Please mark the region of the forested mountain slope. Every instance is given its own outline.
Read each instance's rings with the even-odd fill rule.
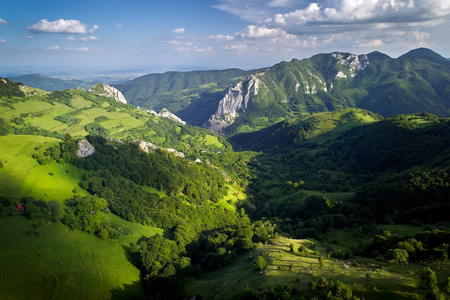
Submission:
[[[216,112],[205,125],[214,131],[232,135],[242,132],[254,131],[276,123],[286,117],[303,116],[319,112],[332,111],[350,107],[363,108],[387,117],[391,115],[414,113],[425,111],[440,116],[448,116],[450,104],[450,64],[446,59],[428,49],[418,49],[395,59],[376,51],[366,55],[357,55],[346,53],[319,54],[307,59],[282,62],[261,73],[252,75],[228,91],[227,96],[222,99]]]

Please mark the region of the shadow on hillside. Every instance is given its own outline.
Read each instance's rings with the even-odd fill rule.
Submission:
[[[145,294],[142,282],[134,282],[131,284],[124,284],[122,288],[119,288],[111,290],[111,299],[114,300],[145,300],[149,298],[145,295]]]

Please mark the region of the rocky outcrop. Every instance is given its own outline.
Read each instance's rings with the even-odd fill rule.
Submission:
[[[210,117],[210,118],[203,126],[214,132],[219,133],[225,128],[232,124],[234,120],[238,115],[239,111],[245,111],[252,96],[254,96],[258,94],[261,82],[256,75],[253,75],[248,78],[240,82],[234,87],[229,88],[227,93],[220,101],[215,114]]]
[[[170,153],[174,153],[174,155],[181,158],[185,158],[185,157],[184,153],[180,152],[179,153],[176,149],[168,148],[160,148],[152,143],[138,140],[132,140],[131,143],[137,144],[140,148],[142,150],[147,153],[150,153],[158,149],[169,152]]]
[[[350,75],[353,79],[357,74],[357,71],[362,70],[364,70],[369,64],[369,60],[367,55],[366,54],[362,55],[348,54],[338,53],[337,52],[332,54],[334,58],[338,59],[338,63],[349,68]],[[340,70],[336,76],[336,78],[347,78],[347,75],[345,74],[341,71]]]
[[[161,117],[168,118],[172,120],[182,124],[184,125],[187,123],[184,121],[180,118],[174,114],[169,111],[168,109],[164,108],[163,108],[158,115]]]
[[[181,124],[186,125],[186,122],[174,114],[169,111],[168,109],[164,108],[160,111],[160,113],[155,112],[155,111],[150,109],[146,110],[146,112],[160,117],[168,118],[172,120]]]
[[[76,153],[78,157],[83,158],[87,157],[94,154],[95,150],[94,146],[91,144],[86,140],[81,140],[79,141],[78,142],[78,148],[77,153]]]
[[[144,152],[149,153],[155,150],[159,148],[155,145],[149,142],[141,141],[137,140],[133,140],[130,142],[137,144]]]
[[[120,91],[113,87],[105,84],[96,84],[90,88],[88,92],[93,93],[98,95],[112,98],[116,100],[125,104],[127,103],[127,101],[123,94]]]

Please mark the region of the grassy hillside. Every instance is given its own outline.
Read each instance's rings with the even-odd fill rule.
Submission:
[[[29,299],[31,295],[35,299],[127,299],[131,296],[144,296],[144,289],[140,280],[140,271],[129,259],[126,249],[128,239],[121,241],[100,239],[92,235],[78,231],[73,231],[60,223],[44,222],[40,220],[31,221],[22,216],[0,218],[0,251],[2,259],[0,259],[0,271],[3,275],[0,284],[0,295],[2,299]],[[133,224],[123,224],[132,228],[132,239],[137,239],[143,236],[148,237],[156,233],[153,229],[142,226],[137,227]]]
[[[187,285],[186,291],[187,295],[200,295],[209,299],[238,299],[238,291],[242,292],[247,287],[257,288],[261,293],[271,288],[275,288],[279,285],[298,289],[298,294],[309,299],[315,297],[324,297],[329,289],[329,285],[322,288],[318,287],[311,291],[310,282],[318,283],[324,276],[329,283],[338,280],[351,287],[354,295],[368,299],[412,299],[417,296],[416,292],[420,281],[419,276],[423,268],[419,263],[405,266],[382,264],[379,270],[380,263],[375,260],[358,257],[349,260],[331,259],[327,258],[327,247],[331,246],[336,247],[340,246],[326,243],[321,243],[313,239],[303,240],[291,239],[280,237],[271,244],[259,246],[249,254],[242,257],[238,263],[211,273],[206,273],[199,278],[190,280]],[[263,256],[267,262],[267,266],[262,271],[256,270],[253,266],[254,259],[258,256]],[[441,263],[439,267],[439,275],[444,276],[450,272],[450,263]],[[308,248],[308,257],[300,255],[297,250],[301,244]],[[324,263],[321,268],[318,259],[319,254],[324,257]],[[295,252],[290,252],[290,244],[294,244]],[[314,245],[314,249],[309,249],[310,245]]]
[[[164,148],[174,148],[188,156],[194,157],[200,155],[202,151],[223,150],[230,145],[223,141],[219,141],[217,136],[204,129],[182,125],[164,118],[160,118],[130,105],[126,105],[109,98],[95,95],[75,90],[68,90],[49,93],[29,92],[27,96],[14,97],[0,98],[1,107],[0,111],[1,115],[0,126],[2,134],[29,134],[49,136],[61,138],[67,133],[75,137],[80,137],[89,134],[99,134],[116,139],[130,140],[132,139],[143,140]]]
[[[87,193],[78,186],[86,172],[69,164],[59,164],[54,161],[44,165],[39,164],[37,160],[33,158],[33,154],[58,144],[60,140],[53,138],[39,136],[19,135],[12,136],[0,136],[0,160],[3,166],[0,169],[0,195],[10,197],[16,197],[18,198],[30,196],[41,199],[62,201],[76,195],[86,195]]]
[[[256,151],[280,149],[284,149],[290,146],[306,141],[309,143],[321,143],[348,131],[349,129],[381,120],[382,117],[368,111],[360,109],[350,108],[333,112],[319,113],[313,115],[300,118],[287,119],[284,121],[252,133],[243,133],[235,135],[228,140],[238,149],[248,149]]]

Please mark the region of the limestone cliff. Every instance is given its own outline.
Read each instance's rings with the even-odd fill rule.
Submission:
[[[113,87],[105,84],[96,84],[90,88],[88,92],[93,93],[101,96],[110,97],[116,100],[125,104],[127,104],[127,101],[124,96],[120,91]]]
[[[229,88],[228,92],[221,100],[216,111],[204,125],[205,127],[214,132],[219,133],[225,128],[232,124],[234,120],[238,115],[239,111],[245,111],[247,108],[252,96],[257,96],[261,82],[256,75],[253,75],[248,78],[240,82],[234,87]]]

